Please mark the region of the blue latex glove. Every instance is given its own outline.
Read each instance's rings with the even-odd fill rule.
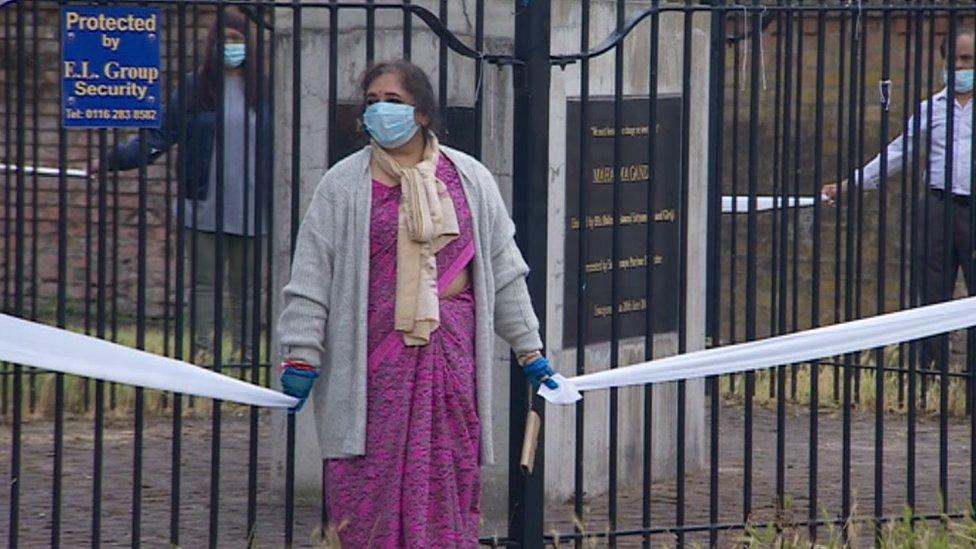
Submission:
[[[300,411],[304,404],[311,390],[315,380],[320,375],[317,371],[306,369],[302,369],[289,366],[285,366],[282,372],[281,379],[282,391],[286,394],[300,400],[294,408],[289,409],[289,413],[296,413]]]
[[[558,388],[558,384],[555,380],[551,378],[555,373],[547,359],[543,356],[524,366],[523,367],[523,373],[536,390],[541,384],[545,384],[548,388],[553,389]]]

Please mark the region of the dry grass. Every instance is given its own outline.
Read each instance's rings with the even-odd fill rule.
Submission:
[[[833,549],[867,547],[878,547],[882,549],[939,549],[970,548],[976,546],[976,520],[972,512],[959,519],[943,516],[940,520],[932,521],[915,519],[910,508],[905,508],[902,516],[881,526],[879,539],[875,539],[873,519],[855,514],[845,523],[844,527],[839,527],[831,522],[827,522],[825,535],[818,536],[816,544],[810,542],[806,526],[791,524],[785,521],[761,526],[749,526],[739,540],[742,547],[755,548],[798,549],[802,548],[823,549]],[[825,515],[825,521],[830,519]]]
[[[885,413],[906,413],[908,409],[909,375],[890,371],[884,372],[882,394],[877,391],[874,352],[864,352],[854,362],[868,368],[851,368],[850,399],[853,408],[873,412],[876,408],[880,395]],[[831,365],[819,365],[818,370],[818,403],[821,408],[833,408],[843,406],[845,368]],[[785,393],[788,403],[807,407],[811,402],[814,368],[808,364],[785,367]],[[942,385],[939,375],[926,375],[926,391],[922,397],[923,376],[919,373],[916,378],[915,400],[917,413],[936,414],[940,413]],[[772,407],[776,405],[776,370],[768,369],[755,374],[755,389],[753,401],[757,406]],[[949,377],[948,388],[948,410],[950,415],[962,417],[966,414],[966,381],[958,377]],[[722,381],[722,394],[728,402],[740,404],[744,401],[744,375],[737,375],[734,382],[727,376]],[[890,347],[884,353],[886,368],[903,368],[907,371],[907,366],[900,366],[899,347]],[[792,378],[795,374],[796,380],[795,398],[792,391]],[[963,365],[951,364],[952,371],[960,371]],[[835,375],[839,390],[835,399]],[[859,375],[859,383],[854,382]]]

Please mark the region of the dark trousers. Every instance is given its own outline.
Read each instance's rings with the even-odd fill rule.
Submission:
[[[970,200],[968,196],[953,195],[931,188],[918,203],[918,241],[921,245],[914,252],[914,262],[920,298],[923,304],[931,304],[952,299],[958,272],[961,266],[967,289],[973,293],[974,283],[972,266],[974,251],[970,236]],[[945,343],[945,336],[927,338],[923,345],[921,366],[927,367],[942,356]],[[950,225],[946,231],[947,205],[950,217]]]

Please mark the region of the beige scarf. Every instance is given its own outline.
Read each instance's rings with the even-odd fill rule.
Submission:
[[[404,168],[374,141],[372,145],[372,158],[383,171],[399,179],[402,193],[398,218],[396,299],[395,308],[395,330],[402,332],[406,346],[421,346],[429,343],[430,335],[440,325],[437,264],[435,254],[459,235],[459,228],[452,199],[444,183],[435,177],[439,150],[438,141],[433,134],[428,134],[422,161],[411,168]]]

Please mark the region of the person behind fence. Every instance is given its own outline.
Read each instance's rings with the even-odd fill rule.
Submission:
[[[185,245],[192,257],[190,280],[193,284],[193,321],[194,341],[200,361],[213,348],[218,232],[218,211],[222,209],[224,284],[230,306],[224,310],[223,334],[229,334],[236,347],[242,350],[245,363],[251,359],[251,322],[241,322],[251,316],[243,307],[250,297],[250,282],[256,275],[253,268],[254,251],[261,240],[256,227],[257,213],[264,208],[257,203],[256,184],[260,183],[269,189],[272,144],[266,140],[258,152],[257,113],[262,110],[263,136],[270,135],[270,111],[266,92],[258,105],[258,70],[250,53],[256,41],[255,26],[239,10],[226,10],[224,16],[224,43],[221,53],[218,39],[220,30],[216,19],[209,25],[204,59],[200,68],[185,75],[167,103],[161,128],[144,130],[145,144],[137,137],[108,152],[106,169],[131,170],[152,163],[183,139],[176,164],[185,205],[182,223],[186,231]],[[217,137],[217,113],[221,80],[223,84],[223,141]],[[223,196],[218,197],[218,164],[222,169]],[[91,173],[96,174],[100,165],[96,162]],[[256,162],[258,153],[263,155],[262,163]],[[270,194],[268,190],[262,193],[266,202]],[[261,233],[266,233],[266,223],[262,223]],[[222,159],[216,156],[222,146]],[[143,144],[148,154],[141,155]],[[259,165],[263,173],[255,173]]]
[[[436,133],[438,112],[428,75],[407,61],[377,63],[362,76],[361,91],[365,102],[362,121],[372,143],[334,165],[317,186],[299,230],[290,280],[284,290],[284,308],[277,327],[282,347],[281,381],[284,392],[304,401],[311,394],[325,466],[326,503],[331,524],[346,547],[476,547],[479,527],[480,464],[493,459],[491,424],[493,345],[495,332],[512,347],[531,385],[558,386],[545,356],[525,280],[528,268],[514,240],[515,230],[491,172],[476,159],[439,143]]]
[[[925,305],[952,298],[958,270],[960,266],[969,292],[975,291],[972,267],[975,252],[970,236],[970,203],[972,194],[970,184],[973,107],[974,30],[968,29],[957,33],[954,60],[947,59],[948,37],[942,41],[940,51],[945,62],[942,75],[946,88],[920,103],[916,113],[906,124],[905,131],[887,146],[887,176],[900,175],[905,155],[911,161],[914,138],[925,148],[929,142],[927,169],[928,191],[918,200],[918,221],[928,220],[918,226],[919,242],[913,254],[913,269],[920,288],[919,297]],[[881,159],[880,154],[855,174],[854,183],[865,189],[877,188],[880,178]],[[939,338],[928,338],[923,345],[922,364],[928,364],[941,355]],[[850,187],[845,179],[840,185],[833,183],[824,186],[821,191],[830,205]],[[953,133],[947,140],[949,69],[953,71]],[[944,226],[947,203],[951,211],[952,225],[946,233]],[[951,181],[947,180],[947,156],[950,150],[952,155]]]

